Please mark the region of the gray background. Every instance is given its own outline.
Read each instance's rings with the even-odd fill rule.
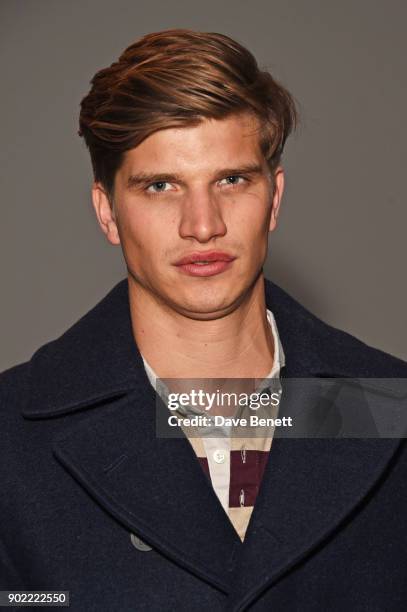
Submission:
[[[406,4],[398,1],[286,1],[182,1],[30,0],[2,0],[0,5],[1,119],[1,269],[0,370],[29,358],[38,346],[59,335],[99,300],[126,273],[120,249],[109,245],[97,226],[90,200],[91,169],[86,148],[76,132],[79,104],[95,71],[115,61],[122,50],[143,34],[176,26],[228,34],[249,47],[263,67],[267,67],[296,96],[302,119],[297,135],[288,142],[284,159],[288,180],[278,230],[272,235],[266,273],[322,319],[353,334],[369,344],[406,359],[407,351],[405,264],[406,258],[405,235],[407,212],[405,203],[406,147],[405,110],[407,106],[406,72]]]

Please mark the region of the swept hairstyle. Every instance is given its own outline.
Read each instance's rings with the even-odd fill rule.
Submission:
[[[135,147],[150,135],[161,129],[196,125],[205,118],[222,119],[233,113],[250,112],[259,119],[261,150],[271,170],[278,165],[287,138],[296,125],[298,116],[293,96],[266,71],[260,70],[252,53],[231,38],[218,33],[206,33],[183,29],[172,29],[146,35],[128,47],[112,65],[97,72],[91,81],[91,89],[81,102],[78,134],[83,137],[90,153],[95,180],[102,184],[111,199],[113,195],[115,174],[120,167],[126,151]]]

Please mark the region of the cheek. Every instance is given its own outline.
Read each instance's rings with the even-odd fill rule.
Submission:
[[[123,248],[131,258],[136,259],[142,258],[145,265],[154,265],[155,260],[160,259],[160,254],[167,249],[173,235],[174,235],[173,228],[177,226],[175,216],[164,215],[157,210],[157,214],[152,214],[151,210],[145,211],[140,207],[136,215],[132,214],[128,211],[123,215],[122,222]]]
[[[119,224],[119,230],[123,249],[129,254],[131,253],[134,256],[140,251],[144,250],[150,242],[151,238],[150,239],[151,226],[146,215],[140,214],[140,211],[136,214],[126,209],[121,216]]]
[[[253,196],[245,201],[243,206],[236,202],[235,210],[231,209],[231,213],[227,224],[231,231],[231,235],[238,234],[242,239],[246,239],[250,242],[251,240],[260,239],[267,236],[269,228],[271,213],[271,207],[266,199],[257,196]]]

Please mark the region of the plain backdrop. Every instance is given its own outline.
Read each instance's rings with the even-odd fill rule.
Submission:
[[[302,120],[297,134],[288,141],[284,158],[287,181],[278,230],[271,235],[266,274],[323,320],[360,338],[366,343],[407,359],[406,292],[406,125],[407,92],[405,62],[407,5],[400,1],[347,0],[243,1],[121,0],[2,0],[0,5],[1,119],[1,265],[0,371],[29,358],[40,345],[60,335],[109,291],[126,273],[120,248],[109,245],[98,227],[90,201],[91,165],[83,141],[77,136],[79,104],[95,71],[114,62],[124,48],[146,33],[174,27],[220,32],[231,36],[252,50],[261,66],[270,70],[295,96]]]

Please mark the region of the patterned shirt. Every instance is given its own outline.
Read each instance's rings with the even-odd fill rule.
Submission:
[[[203,430],[195,429],[191,436],[191,427],[185,432],[202,468],[207,475],[222,506],[242,541],[243,541],[261,482],[271,445],[274,431],[273,427],[261,428],[255,435],[240,437],[232,435],[229,427],[212,426]],[[274,389],[278,388],[281,395],[281,388],[279,384],[280,370],[285,364],[285,358],[274,317],[271,311],[267,309],[267,319],[272,331],[274,343],[274,360],[272,369],[255,391],[266,390],[272,380]],[[164,398],[168,390],[157,384],[157,375],[143,357],[144,366],[148,377],[154,389]],[[188,417],[195,415],[203,415],[204,411],[195,407],[189,406],[177,409],[179,416]],[[277,408],[273,414],[269,413],[268,416],[277,417]],[[239,412],[239,417],[244,416],[244,408]]]

